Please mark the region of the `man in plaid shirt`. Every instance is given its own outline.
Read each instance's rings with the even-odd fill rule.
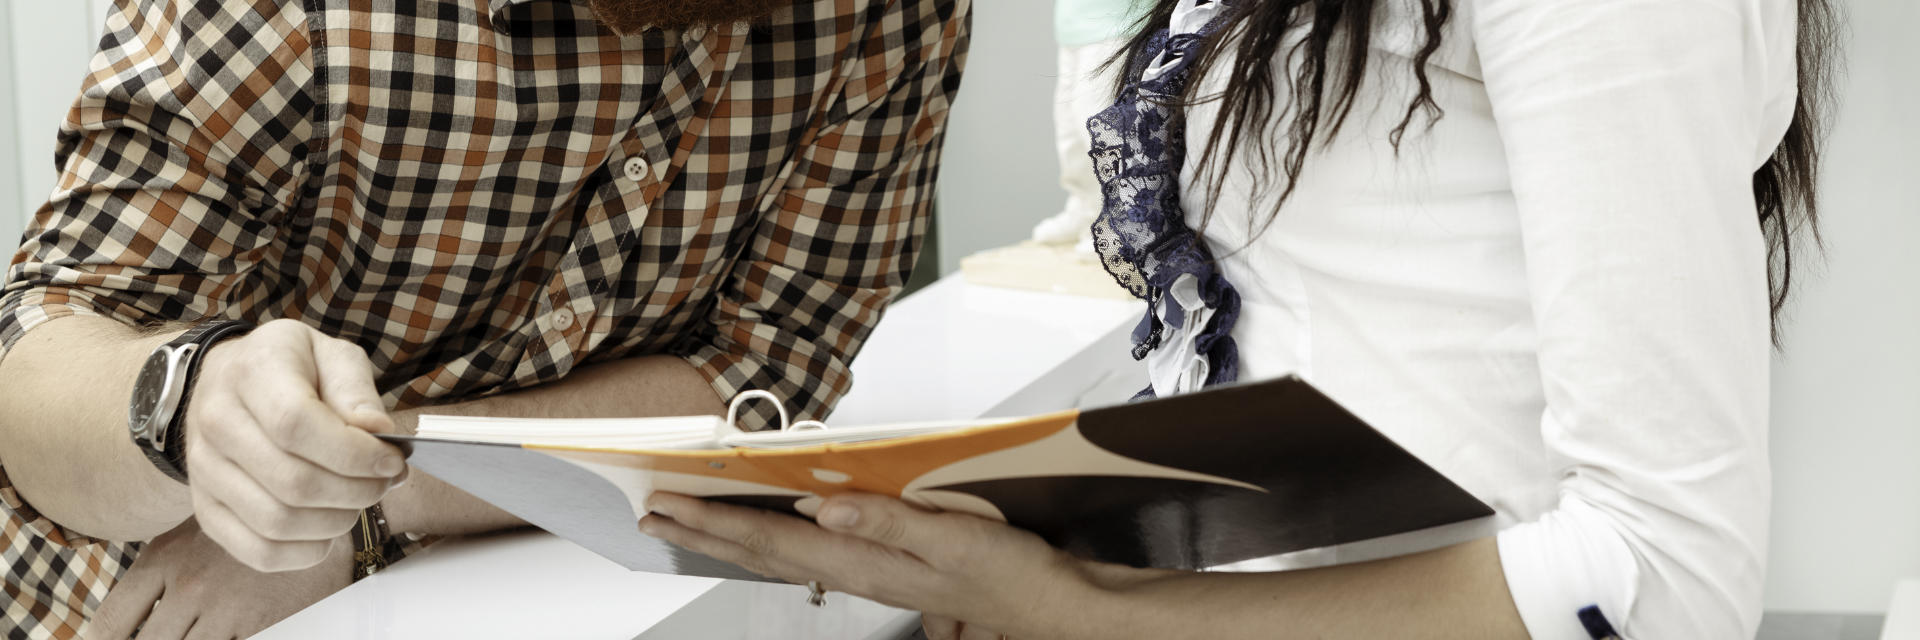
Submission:
[[[452,535],[517,526],[515,519],[419,473],[368,432],[409,431],[417,412],[566,417],[714,414],[737,391],[766,388],[786,398],[801,418],[822,418],[851,384],[847,367],[916,258],[932,197],[946,118],[966,55],[968,0],[120,0],[59,139],[59,186],[28,231],[0,292],[0,588],[0,637],[74,637],[89,620],[88,637],[219,638],[248,635],[348,584],[354,566],[346,533],[377,503],[395,534]],[[176,423],[185,425],[180,449],[144,447],[129,436],[128,399],[155,349],[205,339]]]

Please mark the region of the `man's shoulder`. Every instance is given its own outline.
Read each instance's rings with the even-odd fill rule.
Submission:
[[[120,19],[110,19],[102,53],[134,61],[161,56],[192,65],[183,69],[191,74],[198,70],[209,76],[196,81],[220,81],[219,71],[270,64],[282,72],[310,47],[307,13],[303,0],[143,0],[117,3],[111,11]]]

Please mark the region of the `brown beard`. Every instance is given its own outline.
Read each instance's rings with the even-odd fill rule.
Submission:
[[[590,0],[591,6],[602,25],[620,34],[632,34],[650,26],[676,30],[697,26],[709,26],[745,22],[763,18],[782,8],[791,6],[796,0]]]

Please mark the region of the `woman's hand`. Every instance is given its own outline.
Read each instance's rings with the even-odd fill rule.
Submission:
[[[1007,635],[1057,638],[1062,630],[1088,630],[1104,585],[1135,570],[1081,561],[1053,548],[1035,534],[969,515],[925,512],[892,498],[867,494],[846,494],[828,499],[818,512],[817,523],[763,510],[708,502],[675,494],[655,493],[646,504],[651,513],[638,523],[644,533],[767,576],[798,584],[817,580],[823,587],[927,614],[926,628],[931,638],[996,638]]]
[[[351,581],[351,544],[343,538],[329,542],[330,552],[321,563],[309,569],[271,574],[258,572],[233,558],[190,519],[174,530],[153,540],[142,550],[132,567],[118,580],[80,635],[89,639],[120,640],[136,635],[143,640],[178,640],[182,638],[246,638],[348,586]]]

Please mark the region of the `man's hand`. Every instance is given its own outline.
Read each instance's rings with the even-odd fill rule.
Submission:
[[[407,467],[401,451],[374,438],[370,433],[394,430],[374,383],[372,365],[363,350],[349,342],[332,339],[296,321],[284,320],[264,324],[247,336],[218,344],[206,356],[188,408],[186,458],[194,511],[199,529],[245,566],[267,573],[311,568],[325,560],[334,541],[348,533],[361,510],[376,503],[404,477]]]
[[[124,640],[138,628],[140,640],[176,640],[184,638],[246,638],[350,584],[352,545],[344,538],[332,542],[333,552],[319,565],[301,572],[265,575],[240,564],[200,531],[191,519],[178,528],[152,541],[104,600],[81,635],[94,640]]]

